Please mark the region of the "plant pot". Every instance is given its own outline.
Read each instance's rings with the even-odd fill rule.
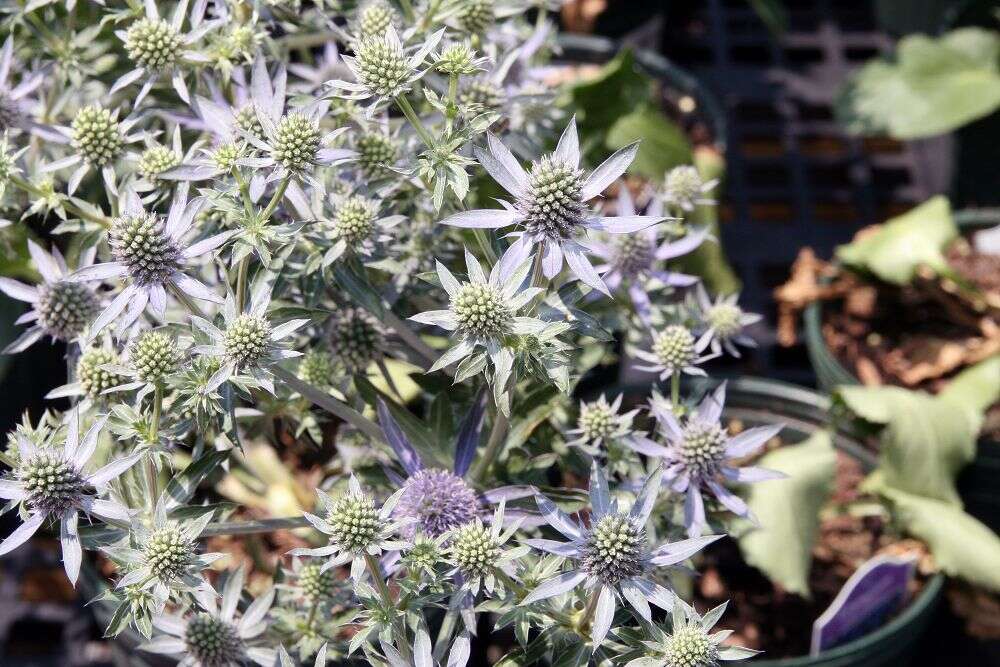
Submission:
[[[810,656],[769,659],[764,655],[747,663],[763,667],[899,667],[908,663],[925,631],[932,620],[945,582],[944,575],[937,574],[930,578],[902,612],[884,625],[867,635],[814,657]],[[787,425],[782,434],[794,442],[805,438],[820,429],[829,428],[830,398],[814,391],[781,382],[754,378],[739,378],[729,381],[724,416],[737,419],[751,425],[781,422]],[[853,433],[844,428],[833,433],[833,444],[839,450],[860,461],[864,469],[875,467],[876,458]],[[695,389],[711,386],[711,382],[692,382]]]
[[[1000,532],[1000,460],[1000,441],[984,436],[979,439],[976,458],[966,466],[959,479],[959,489],[968,512],[997,532]],[[812,302],[803,313],[805,345],[820,388],[828,392],[834,391],[837,386],[861,384],[860,380],[839,361],[827,345],[822,332],[824,312],[822,302]],[[966,232],[992,227],[998,223],[994,212],[987,212],[981,217],[975,211],[957,212],[956,221],[959,229]]]

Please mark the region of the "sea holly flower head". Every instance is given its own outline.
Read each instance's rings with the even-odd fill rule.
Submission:
[[[340,363],[349,374],[364,372],[370,365],[383,357],[386,345],[384,328],[377,319],[362,309],[356,308],[340,308],[330,317],[328,325],[327,343],[334,360]]]
[[[627,169],[635,157],[638,147],[636,143],[619,150],[588,175],[579,166],[581,157],[575,117],[565,129],[553,154],[541,157],[526,171],[509,150],[493,134],[487,134],[488,150],[475,149],[477,160],[496,181],[514,197],[514,204],[503,202],[504,208],[465,211],[446,218],[442,224],[475,228],[499,228],[517,225],[524,230],[510,233],[515,240],[505,253],[515,265],[525,256],[540,255],[544,276],[551,280],[562,270],[564,257],[575,276],[593,288],[610,295],[607,287],[586,256],[587,248],[582,238],[588,231],[602,231],[613,234],[633,233],[654,225],[664,219],[648,216],[599,217],[592,214],[585,203],[598,196]]]
[[[210,62],[210,57],[189,48],[208,32],[218,25],[218,21],[202,22],[207,3],[195,3],[195,10],[188,16],[189,0],[181,0],[175,4],[173,13],[169,21],[161,17],[155,0],[146,0],[144,4],[145,14],[130,24],[127,29],[116,31],[116,35],[122,40],[126,54],[134,67],[115,82],[108,93],[112,94],[142,80],[142,85],[133,103],[136,107],[143,101],[161,77],[168,77],[172,87],[184,102],[190,102],[190,95],[184,76],[185,66],[189,64],[202,64]],[[191,32],[183,33],[183,25],[186,18],[190,18]]]
[[[319,388],[327,388],[333,385],[335,374],[335,363],[334,358],[328,351],[321,349],[311,349],[306,352],[301,359],[297,370],[298,376],[306,382]]]
[[[398,23],[398,17],[396,12],[386,0],[370,0],[359,7],[356,20],[358,34],[362,37],[382,34],[391,26],[395,27]]]
[[[593,456],[595,456],[610,443],[626,438],[631,434],[633,418],[639,410],[633,410],[623,414],[619,414],[623,396],[619,395],[613,402],[609,403],[604,395],[591,402],[580,402],[576,428],[569,430],[567,434],[575,437],[567,445],[577,446]]]
[[[225,243],[235,232],[226,231],[190,244],[184,240],[206,202],[202,197],[188,202],[186,188],[178,188],[166,217],[146,211],[134,190],[126,190],[121,214],[113,222],[107,236],[113,261],[78,269],[69,278],[74,281],[85,282],[124,278],[127,284],[98,316],[90,328],[90,337],[95,336],[113,322],[118,321],[118,331],[122,333],[135,323],[148,306],[157,318],[164,318],[167,304],[167,290],[178,291],[196,299],[219,303],[223,300],[199,280],[188,274],[196,260]]]
[[[78,110],[69,127],[59,126],[53,129],[72,145],[74,154],[41,167],[39,173],[53,172],[73,166],[77,167],[70,176],[67,183],[67,194],[72,195],[92,168],[101,172],[106,191],[113,196],[117,194],[115,165],[124,154],[126,146],[142,139],[142,133],[130,133],[140,118],[134,113],[120,121],[118,109],[110,110],[93,103]]]
[[[506,385],[513,369],[514,351],[507,343],[507,336],[533,334],[545,328],[545,322],[516,314],[542,290],[534,287],[521,289],[530,268],[530,262],[509,253],[493,267],[488,278],[477,259],[466,249],[466,262],[469,280],[461,284],[441,262],[437,262],[437,275],[450,299],[450,309],[428,311],[412,316],[411,320],[440,327],[456,333],[459,342],[439,358],[427,372],[431,372],[460,361],[459,375],[484,369],[487,359],[492,364],[491,384],[497,397],[506,395]]]
[[[707,375],[698,365],[718,356],[716,353],[703,354],[711,341],[703,337],[696,338],[689,328],[681,324],[670,324],[661,329],[652,331],[650,335],[651,341],[648,350],[642,349],[633,350],[634,356],[647,363],[643,365],[636,365],[635,368],[642,371],[659,374],[659,379],[664,380],[677,373],[701,376]]]
[[[393,513],[402,491],[397,491],[379,507],[372,496],[364,491],[357,479],[352,474],[347,492],[334,499],[323,491],[316,490],[324,513],[323,517],[306,512],[303,516],[319,531],[328,537],[328,545],[314,549],[298,548],[291,551],[290,555],[327,558],[322,567],[322,571],[350,563],[352,580],[359,581],[366,566],[365,556],[378,556],[384,551],[399,551],[408,544],[393,538],[408,521],[393,520]]]
[[[714,199],[706,196],[717,184],[718,180],[703,181],[699,172],[696,167],[688,165],[682,165],[672,169],[665,175],[663,189],[663,199],[666,204],[676,206],[687,212],[693,211],[696,205],[704,205],[711,206],[715,204]]]
[[[29,238],[27,242],[30,256],[42,280],[35,287],[6,277],[0,277],[0,291],[15,299],[31,304],[31,309],[19,318],[16,323],[34,323],[3,351],[7,354],[21,352],[45,335],[59,341],[70,342],[81,337],[101,307],[98,296],[89,288],[69,280],[70,270],[59,249],[53,246],[51,254]],[[80,251],[79,268],[85,268],[92,264],[97,250],[92,246]]]
[[[675,415],[669,404],[662,400],[652,400],[650,409],[657,422],[659,434],[666,441],[662,445],[644,437],[633,438],[629,444],[640,453],[663,460],[665,482],[674,492],[685,494],[685,524],[690,535],[700,535],[707,526],[703,492],[709,492],[728,510],[739,516],[754,520],[749,508],[741,498],[726,488],[725,483],[749,483],[784,477],[780,473],[753,466],[740,466],[739,461],[756,452],[782,429],[782,424],[751,428],[731,437],[720,422],[725,399],[726,383],[722,383],[702,400],[696,409],[682,423]]]
[[[484,57],[477,57],[476,52],[467,40],[450,44],[444,47],[435,59],[435,69],[442,74],[464,76],[468,76],[483,70],[483,65],[489,60]]]
[[[590,246],[596,255],[605,262],[595,267],[611,291],[625,287],[640,319],[647,324],[651,323],[652,305],[647,289],[652,287],[685,288],[693,286],[699,279],[695,276],[664,270],[663,263],[692,252],[702,244],[708,235],[708,228],[692,230],[681,238],[668,238],[660,242],[659,237],[659,227],[649,227],[631,234],[614,235],[605,242],[592,242]],[[636,215],[636,209],[634,201],[627,185],[621,184],[617,201],[617,215],[628,218]],[[647,208],[647,215],[663,220],[663,202],[654,198]]]
[[[529,546],[573,561],[573,569],[548,579],[536,587],[520,604],[526,605],[571,591],[580,585],[597,599],[591,630],[591,637],[594,649],[600,646],[611,627],[618,598],[623,598],[643,619],[651,620],[650,602],[663,609],[671,609],[676,598],[673,593],[648,577],[655,567],[667,567],[679,564],[721,536],[700,537],[650,548],[644,527],[653,509],[661,482],[662,471],[659,467],[645,480],[629,510],[619,509],[617,500],[612,497],[603,471],[595,460],[592,468],[589,491],[591,506],[589,525],[583,525],[572,519],[542,494],[535,497],[539,510],[552,527],[571,541],[563,542],[546,539],[530,539],[523,541]]]
[[[154,611],[162,613],[163,605],[170,596],[182,592],[194,594],[205,593],[214,595],[215,591],[204,578],[202,572],[215,561],[223,557],[222,553],[200,554],[197,541],[201,533],[212,519],[212,513],[208,512],[196,519],[181,521],[168,519],[168,512],[177,506],[165,495],[157,501],[150,524],[136,518],[131,522],[128,536],[118,543],[103,549],[126,573],[116,586],[120,589],[128,589],[133,596],[138,591],[150,591],[153,599],[161,602]]]
[[[277,650],[255,645],[267,628],[266,616],[274,600],[275,590],[270,588],[250,603],[238,620],[236,614],[245,578],[245,571],[241,567],[227,578],[220,605],[215,595],[202,592],[197,595],[197,601],[203,611],[191,611],[183,617],[163,613],[153,619],[153,626],[162,633],[138,647],[142,651],[175,657],[186,667],[226,667],[251,663],[267,667],[273,667],[277,658]]]
[[[339,96],[350,99],[359,100],[374,98],[373,109],[386,100],[399,96],[409,90],[411,84],[421,78],[425,72],[420,69],[428,55],[437,45],[444,33],[442,29],[425,38],[424,42],[409,56],[395,28],[390,24],[382,32],[365,34],[354,42],[354,56],[341,56],[356,81],[330,80],[326,85]]]
[[[677,600],[672,610],[672,631],[667,632],[656,625],[652,626],[653,640],[643,642],[649,655],[627,662],[626,667],[719,667],[721,662],[748,659],[761,652],[733,645],[723,645],[724,641],[731,635],[731,631],[710,632],[726,610],[727,602],[700,616],[694,609]]]
[[[714,354],[721,354],[722,350],[737,358],[741,356],[736,346],[757,347],[754,339],[745,333],[745,328],[760,321],[762,317],[758,314],[744,312],[738,305],[739,294],[723,295],[717,296],[714,301],[710,299],[706,289],[699,283],[693,300],[701,321],[699,328],[700,337],[708,341],[710,348]]]
[[[358,155],[356,161],[365,176],[373,178],[385,176],[389,173],[391,167],[397,160],[399,153],[399,147],[396,141],[391,135],[374,131],[362,133],[355,141],[355,150]]]
[[[100,401],[105,398],[104,394],[116,388],[122,383],[116,368],[119,364],[120,359],[117,353],[110,344],[109,340],[105,339],[101,346],[88,348],[80,355],[75,368],[79,393],[93,401]]]
[[[454,568],[452,575],[460,575],[462,583],[457,598],[462,599],[465,593],[475,596],[482,587],[491,595],[503,581],[504,576],[513,578],[516,574],[516,559],[531,551],[528,547],[516,547],[512,549],[503,549],[505,545],[520,526],[521,520],[515,520],[505,530],[504,525],[505,499],[497,507],[488,528],[479,516],[472,521],[451,530],[447,535],[447,557]]]
[[[117,501],[100,498],[110,483],[139,460],[140,454],[134,453],[112,461],[88,475],[85,469],[96,450],[99,436],[107,420],[106,416],[97,418],[81,439],[81,409],[75,408],[69,413],[66,424],[66,438],[62,448],[36,446],[29,438],[19,435],[17,441],[19,458],[11,476],[0,478],[0,498],[20,505],[23,523],[0,543],[0,556],[9,553],[27,541],[48,518],[59,522],[64,566],[70,582],[75,585],[82,563],[82,550],[78,529],[79,512],[112,522],[125,523],[129,522],[129,510]]]
[[[191,352],[218,358],[222,364],[209,380],[203,391],[213,391],[227,381],[247,386],[259,386],[274,394],[273,376],[270,367],[284,360],[300,356],[300,352],[288,349],[286,339],[308,323],[309,319],[294,319],[276,325],[267,317],[272,287],[265,279],[257,282],[245,311],[238,310],[233,293],[228,295],[222,307],[224,330],[200,316],[190,316],[195,328],[208,337],[210,343],[193,347]]]

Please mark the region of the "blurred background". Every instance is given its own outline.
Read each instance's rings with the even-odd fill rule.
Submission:
[[[798,313],[784,319],[774,291],[788,281],[801,248],[811,248],[817,258],[830,259],[836,246],[849,242],[859,230],[900,214],[940,193],[949,196],[953,209],[988,210],[1000,204],[1000,172],[997,168],[1000,116],[995,110],[943,123],[945,127],[921,127],[919,120],[904,126],[860,127],[873,119],[856,117],[858,102],[847,97],[850,77],[873,59],[893,54],[900,39],[915,32],[936,36],[964,26],[998,29],[996,2],[925,0],[705,0],[694,2],[620,0],[573,0],[561,10],[564,31],[624,42],[637,56],[658,54],[667,60],[657,62],[701,165],[714,163],[723,177],[718,219],[721,243],[741,287],[743,308],[766,315],[755,335],[761,346],[730,370],[817,387],[817,378],[802,336],[795,335]],[[104,665],[108,659],[107,646],[63,575],[56,546],[42,539],[0,560],[0,665]],[[984,623],[971,625],[953,613],[954,605],[942,605],[921,655],[921,665],[1000,665],[997,641],[1000,607],[993,598],[976,608]],[[0,359],[4,397],[0,409],[3,431],[11,430],[26,409],[37,417],[43,408],[42,398],[64,372],[61,349],[37,344],[23,354]],[[12,340],[19,307],[4,296],[0,301],[0,339]],[[907,114],[906,100],[900,99],[890,114]],[[0,518],[0,534],[12,528],[13,518]],[[16,277],[20,269],[15,261],[4,272]],[[597,41],[586,48],[616,48]]]

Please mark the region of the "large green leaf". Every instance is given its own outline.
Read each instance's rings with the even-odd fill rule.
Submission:
[[[922,392],[893,387],[844,386],[837,389],[838,395],[852,411],[866,421],[883,426],[880,435],[880,464],[886,484],[890,487],[961,507],[961,502],[954,481],[957,474],[975,455],[976,440],[981,418],[979,412],[949,396],[935,396]]]
[[[996,31],[977,28],[961,28],[938,38],[914,34],[899,41],[895,62],[883,59],[873,60],[856,74],[841,93],[836,107],[840,119],[852,132],[864,134],[887,134],[900,139],[912,139],[932,136],[948,132],[993,112],[1000,106],[1000,70],[998,66],[1000,39]]]
[[[682,164],[690,164],[692,160],[692,151],[690,143],[682,130],[659,110],[649,105],[645,105],[628,114],[617,119],[609,130],[605,141],[607,148],[613,151],[624,147],[638,140],[641,142],[635,159],[629,169],[633,173],[639,174],[658,183],[669,169]]]
[[[966,369],[954,377],[940,393],[941,397],[949,400],[954,404],[981,415],[985,410],[1000,400],[1000,353]]]
[[[740,537],[739,542],[746,561],[766,573],[770,579],[790,591],[809,597],[808,575],[812,557],[811,552],[817,537],[819,526],[818,516],[832,489],[836,468],[836,453],[828,433],[821,430],[802,443],[779,448],[763,456],[759,462],[759,466],[785,473],[789,477],[750,486],[747,503],[760,522],[760,527]]]
[[[596,74],[570,86],[569,91],[571,97],[569,106],[576,114],[582,143],[587,144],[599,137],[602,144],[604,136],[618,120],[649,100],[653,80],[638,66],[631,50],[623,49]]]
[[[839,246],[836,251],[836,257],[846,264],[855,268],[869,271],[887,282],[900,285],[909,283],[919,266],[928,266],[938,272],[948,272],[948,265],[943,252],[959,233],[953,220],[948,200],[942,196],[936,196],[911,210],[886,222],[877,230],[848,245]]]
[[[1000,537],[989,528],[959,508],[947,503],[906,493],[897,489],[886,487],[880,490],[894,504],[895,514],[909,534],[923,541],[929,546],[938,567],[946,573],[995,591],[1000,590]]]

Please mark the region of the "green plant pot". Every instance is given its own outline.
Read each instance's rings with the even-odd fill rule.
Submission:
[[[1000,442],[983,436],[978,443],[976,457],[963,471],[959,481],[959,490],[969,512],[996,532],[1000,532]],[[813,302],[803,312],[804,338],[808,354],[819,385],[824,391],[831,392],[840,385],[860,384],[860,380],[837,359],[826,343],[822,333],[823,315],[823,306],[821,302]],[[961,211],[956,214],[956,221],[960,229],[967,232],[990,227],[1000,223],[1000,219],[996,210],[982,211]]]
[[[762,667],[900,667],[907,665],[932,619],[941,597],[945,579],[943,575],[936,574],[928,580],[925,586],[900,614],[872,633],[814,657],[807,656],[778,659],[754,659],[746,664]],[[794,440],[803,439],[815,431],[829,426],[830,397],[811,390],[781,382],[755,378],[739,378],[729,381],[724,415],[750,423],[786,423],[783,433]],[[866,469],[872,469],[876,462],[873,454],[863,446],[860,440],[847,429],[838,429],[834,434],[834,445],[840,450],[859,460]],[[692,382],[693,387],[707,387],[711,382]]]

